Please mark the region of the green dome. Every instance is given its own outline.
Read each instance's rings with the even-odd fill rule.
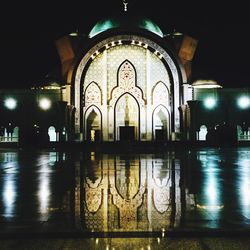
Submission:
[[[104,19],[98,22],[91,30],[89,34],[90,39],[91,38],[105,31],[115,28],[123,27],[132,28],[139,28],[144,29],[156,34],[161,37],[163,37],[163,33],[157,24],[155,24],[152,20],[145,18],[137,18],[121,19],[111,18],[109,19]]]

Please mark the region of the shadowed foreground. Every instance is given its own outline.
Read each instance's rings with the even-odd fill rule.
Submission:
[[[242,249],[240,250],[245,250],[249,249],[250,241],[249,237],[244,238],[238,237],[229,239],[227,238],[219,238],[216,237],[212,238],[166,238],[162,239],[156,238],[107,238],[99,239],[101,238],[83,239],[44,239],[6,240],[1,240],[0,242],[2,250],[13,249],[25,250],[34,249],[38,250],[43,249],[52,249],[50,250],[59,249],[82,249],[87,250],[92,249],[101,250],[105,249],[106,250],[132,250],[136,249],[140,250],[145,249],[145,250],[156,249],[179,249],[186,250],[184,249],[201,250],[206,249],[221,250],[225,249],[226,250],[230,249],[235,250]]]

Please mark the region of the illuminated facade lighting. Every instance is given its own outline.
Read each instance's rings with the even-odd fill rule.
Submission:
[[[192,84],[193,88],[200,89],[207,89],[222,88],[222,86],[215,81],[213,80],[198,80],[196,81]]]
[[[238,105],[241,109],[245,109],[249,107],[250,105],[250,101],[249,97],[245,96],[243,96],[239,98],[237,104],[238,102]]]
[[[12,110],[14,110],[15,109],[17,105],[17,101],[13,98],[7,98],[4,103],[4,105],[7,109]]]
[[[74,37],[78,36],[78,32],[76,31],[74,32],[72,32],[68,35]]]
[[[48,110],[51,106],[51,101],[50,100],[46,98],[42,98],[39,102],[39,107],[44,110]]]

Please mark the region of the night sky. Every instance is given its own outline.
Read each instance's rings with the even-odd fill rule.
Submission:
[[[20,1],[16,3],[10,2],[1,7],[0,21],[2,34],[0,38],[1,72],[0,87],[10,88],[31,86],[42,80],[47,74],[56,70],[59,66],[59,60],[54,43],[56,39],[77,29],[81,32],[87,34],[98,20],[115,15],[124,15],[122,0],[107,1],[76,1],[72,0],[67,2],[63,1],[39,2],[35,1],[31,2]],[[164,0],[143,1],[139,0],[128,0],[128,11],[126,15],[137,15],[149,18],[159,25],[163,32],[167,34],[175,30],[191,36],[199,40],[198,46],[193,61],[193,78],[207,78],[216,80],[225,87],[250,86],[249,71],[250,52],[249,48],[250,42],[249,29],[250,17],[246,1],[242,4],[238,1],[229,1],[219,5],[221,1],[178,1],[172,2]]]

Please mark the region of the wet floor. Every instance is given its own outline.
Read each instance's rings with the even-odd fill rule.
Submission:
[[[80,152],[64,152],[53,150],[36,151],[26,150],[0,150],[0,224],[1,234],[43,233],[49,235],[54,233],[77,234],[88,237],[109,235],[113,237],[153,237],[159,240],[174,232],[204,232],[204,236],[213,232],[248,232],[250,228],[250,148],[224,149],[213,149],[171,151],[157,154],[104,154],[93,152],[88,153]]]

